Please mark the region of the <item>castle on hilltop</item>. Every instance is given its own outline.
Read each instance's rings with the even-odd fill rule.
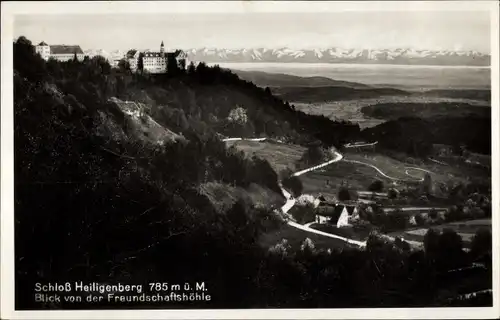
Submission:
[[[131,70],[135,73],[138,69],[140,64],[140,58],[142,61],[143,71],[149,73],[166,73],[167,71],[168,58],[173,57],[176,59],[179,66],[184,65],[185,67],[188,63],[187,59],[187,55],[182,51],[176,55],[176,52],[165,52],[165,48],[162,40],[160,47],[160,52],[146,51],[142,52],[138,50],[132,49],[127,52],[126,57],[130,65]]]
[[[79,45],[49,45],[43,41],[36,46],[35,47],[35,52],[39,54],[44,60],[48,60],[49,58],[53,58],[59,61],[68,61],[72,59],[76,56],[78,60],[82,61],[84,58],[84,53]]]

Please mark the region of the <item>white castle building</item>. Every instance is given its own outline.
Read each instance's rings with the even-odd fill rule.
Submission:
[[[142,52],[143,71],[149,73],[166,73],[167,69],[168,57],[174,54],[173,52],[165,52],[165,48],[162,40],[160,47],[160,51],[158,52],[146,51]],[[126,57],[130,65],[132,71],[137,71],[139,63],[139,59],[141,55],[141,51],[134,49],[127,52]],[[187,55],[182,51],[176,58],[178,65],[183,64],[187,66],[188,62],[187,59]]]
[[[44,60],[48,60],[49,58],[53,58],[59,61],[67,61],[73,59],[76,54],[78,60],[82,61],[84,58],[84,53],[81,48],[77,45],[49,45],[43,41],[35,47],[35,52],[39,54]]]

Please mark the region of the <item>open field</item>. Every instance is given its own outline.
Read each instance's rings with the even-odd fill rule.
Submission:
[[[488,228],[491,232],[491,219],[478,219],[474,220],[455,222],[434,226],[432,226],[433,229],[441,231],[446,228],[450,228],[456,231],[458,235],[462,237],[464,243],[464,247],[469,247],[472,240],[474,236],[475,232],[481,228]],[[423,242],[426,233],[429,227],[421,228],[410,229],[403,231],[398,231],[389,234],[392,236],[401,236],[405,239],[414,241]]]
[[[269,142],[258,142],[242,140],[244,141],[231,142],[227,142],[227,146],[235,145],[238,149],[243,151],[250,156],[255,155],[260,158],[267,160],[275,170],[277,173],[286,168],[295,169],[295,164],[302,156],[306,149],[304,147],[297,145],[285,144]]]
[[[344,159],[349,160],[354,160],[364,162],[376,166],[387,175],[392,177],[410,180],[417,178],[424,178],[425,172],[429,172],[432,180],[435,184],[455,182],[467,183],[474,178],[480,178],[485,182],[491,179],[485,170],[479,168],[475,168],[465,165],[444,165],[431,161],[420,161],[416,164],[402,162],[402,161],[380,153],[367,153],[348,150],[344,154]],[[377,178],[384,179],[381,181],[391,181],[380,175],[373,169],[367,166],[363,166],[372,173],[371,175],[378,174]],[[370,174],[367,172],[367,177]]]
[[[311,239],[317,249],[327,249],[356,248],[356,246],[339,239],[332,238],[308,232],[286,225],[285,225],[278,230],[263,234],[258,241],[262,247],[268,248],[275,245],[283,239],[287,239],[288,243],[293,247],[299,247],[306,238]]]
[[[347,150],[344,153],[344,159],[338,163],[334,163],[322,170],[310,172],[300,177],[304,187],[303,193],[315,195],[322,194],[329,197],[336,196],[342,183],[346,183],[351,190],[366,190],[371,183],[376,180],[380,180],[384,182],[385,187],[394,187],[397,189],[408,184],[408,182],[402,181],[395,181],[382,175],[372,167],[356,163],[350,163],[345,161],[353,160],[362,162],[376,166],[380,170],[387,176],[404,180],[414,180],[424,177],[426,171],[430,172],[432,182],[437,196],[441,193],[440,186],[449,185],[455,183],[468,183],[472,181],[478,181],[485,184],[491,182],[491,178],[485,170],[464,165],[458,165],[448,166],[429,161],[416,164],[405,163],[401,161],[380,153],[366,153]],[[418,182],[412,182],[411,184],[418,184]],[[420,170],[409,168],[419,168]]]
[[[403,162],[384,154],[359,151],[346,149],[343,154],[345,159],[324,168],[309,172],[300,176],[303,186],[303,193],[316,196],[320,194],[329,197],[336,197],[342,183],[346,183],[351,190],[366,190],[371,183],[377,179],[383,181],[386,187],[393,186],[397,188],[405,185],[405,182],[392,180],[382,175],[372,167],[356,163],[349,163],[344,160],[354,160],[373,165],[380,169],[383,173],[391,177],[406,180],[415,180],[424,177],[425,171],[429,172],[436,191],[439,193],[439,186],[454,183],[467,183],[473,181],[479,181],[486,183],[492,180],[485,170],[464,165],[444,165],[430,161],[421,161],[417,164]],[[233,144],[239,149],[244,151],[250,156],[254,154],[259,157],[268,160],[277,172],[285,168],[297,169],[295,165],[305,150],[303,146],[265,142],[239,141],[237,142],[228,142],[229,146]]]

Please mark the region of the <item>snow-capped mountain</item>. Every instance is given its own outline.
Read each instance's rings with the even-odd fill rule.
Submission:
[[[484,54],[476,51],[420,50],[404,48],[392,49],[348,49],[334,47],[330,48],[306,49],[279,48],[275,49],[256,48],[250,49],[229,49],[207,48],[191,49],[185,50],[190,60],[195,61],[204,61],[209,63],[238,62],[286,62],[309,63],[351,63],[384,64],[425,65],[438,65],[489,66],[491,58],[490,54]]]
[[[97,56],[101,56],[105,58],[110,61],[118,60],[124,58],[125,53],[120,50],[116,50],[109,52],[105,50],[101,49],[91,49],[84,51],[84,55],[91,57]]]

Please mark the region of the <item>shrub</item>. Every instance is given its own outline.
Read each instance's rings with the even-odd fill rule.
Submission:
[[[431,209],[428,215],[430,218],[434,220],[437,219],[438,215],[437,211],[435,209]]]
[[[369,191],[375,192],[379,192],[383,190],[384,189],[384,185],[382,181],[381,180],[377,180],[370,184],[370,186],[368,188]]]
[[[393,188],[392,188],[388,190],[388,198],[390,199],[394,199],[398,198],[399,194],[398,190],[397,190]]]
[[[309,203],[308,204],[301,206],[296,206],[293,208],[291,213],[293,217],[297,222],[298,223],[303,224],[314,221],[316,216],[315,213],[315,209],[313,205],[314,204]]]
[[[492,250],[492,235],[490,230],[486,228],[481,228],[476,231],[474,238],[473,237],[471,244],[471,249],[470,253],[473,259],[477,259],[487,254],[491,254]]]
[[[416,214],[415,217],[415,221],[418,226],[422,226],[425,225],[426,220],[425,219],[422,214]]]
[[[289,176],[291,177],[285,178],[282,182],[282,183],[285,188],[290,190],[292,194],[295,198],[299,197],[302,193],[303,189],[303,186],[301,181],[298,177],[294,176]]]
[[[338,199],[341,201],[346,201],[351,200],[351,196],[349,191],[348,188],[344,187],[341,187],[338,193]]]

